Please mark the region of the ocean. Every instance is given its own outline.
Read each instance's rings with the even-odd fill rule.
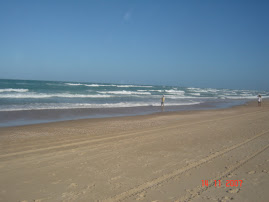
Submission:
[[[241,104],[251,100],[257,99],[257,95],[261,94],[263,98],[269,98],[269,92],[265,91],[220,89],[170,86],[146,85],[116,84],[108,83],[96,83],[76,82],[54,81],[22,80],[14,80],[0,79],[0,126],[9,126],[48,122],[55,121],[68,120],[84,118],[92,118],[142,114],[146,114],[165,111],[196,110],[204,109],[223,108]],[[165,107],[161,110],[160,101],[163,94],[165,97]]]

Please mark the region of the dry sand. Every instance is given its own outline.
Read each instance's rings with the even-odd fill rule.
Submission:
[[[264,101],[262,107],[257,107],[257,103],[250,103],[242,106],[219,110],[165,113],[141,116],[70,121],[16,127],[0,128],[0,201],[137,201],[230,201],[269,201],[269,101]],[[229,182],[239,182],[239,186],[226,187],[227,180],[234,180]],[[221,180],[221,186],[215,187],[215,180]],[[202,186],[202,180],[208,180],[208,186]]]

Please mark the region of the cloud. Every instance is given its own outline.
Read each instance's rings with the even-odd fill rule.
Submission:
[[[123,17],[123,20],[127,22],[128,21],[130,20],[132,13],[129,11],[125,13]]]

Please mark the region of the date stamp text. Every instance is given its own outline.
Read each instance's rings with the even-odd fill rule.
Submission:
[[[226,187],[240,187],[242,186],[243,180],[226,180]],[[214,180],[214,183],[215,187],[221,187],[222,183],[221,180]],[[205,186],[208,187],[209,185],[209,181],[207,180],[202,180],[202,186],[205,187]]]

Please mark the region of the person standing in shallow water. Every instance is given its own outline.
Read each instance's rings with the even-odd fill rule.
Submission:
[[[261,95],[258,95],[258,106],[261,106],[262,99]]]
[[[164,107],[164,105],[165,99],[164,94],[161,99],[161,106]]]

